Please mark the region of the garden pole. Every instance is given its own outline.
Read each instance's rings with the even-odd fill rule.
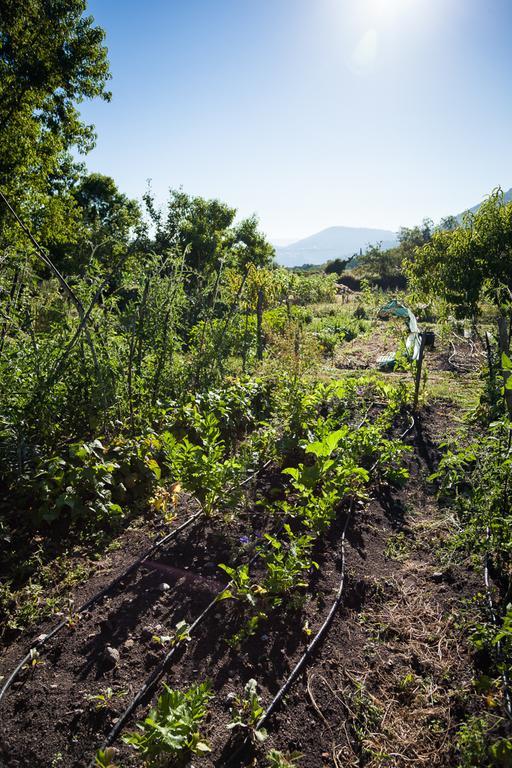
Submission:
[[[425,334],[420,332],[420,347],[419,354],[417,362],[415,378],[415,388],[413,406],[413,412],[417,409],[421,377],[425,346]]]

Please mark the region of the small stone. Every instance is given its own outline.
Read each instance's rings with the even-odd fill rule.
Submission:
[[[124,645],[126,649],[130,649],[133,648],[134,644],[135,644],[133,639],[132,638],[128,638],[125,642]]]
[[[112,667],[116,666],[120,661],[120,654],[117,649],[110,646],[106,646],[105,651],[105,659],[109,666]]]
[[[158,591],[163,592],[165,592],[169,590],[170,589],[170,585],[166,583],[161,583],[158,587]]]
[[[46,639],[48,635],[44,633],[41,633],[36,639],[37,642],[40,643],[44,642]]]

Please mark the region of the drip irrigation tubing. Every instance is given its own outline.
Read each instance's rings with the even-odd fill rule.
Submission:
[[[345,580],[346,567],[345,548],[346,534],[352,513],[352,504],[349,509],[342,533],[341,540],[341,554],[342,558],[340,583],[334,600],[327,616],[317,633],[308,646],[288,677],[263,713],[255,726],[255,730],[260,730],[272,715],[299,675],[328,630],[339,607],[342,600]],[[233,763],[249,745],[250,737],[246,736],[241,744],[235,751],[223,764],[223,768],[233,765]],[[411,423],[400,436],[401,440],[411,432],[415,425],[415,417],[411,413]],[[370,409],[369,408],[358,428],[362,427],[367,418]],[[373,470],[378,462],[372,466]]]
[[[129,576],[144,562],[163,546],[195,522],[205,513],[202,508],[188,518],[179,526],[155,542],[127,568],[87,601],[78,607],[74,613],[80,615],[98,603],[116,586]],[[31,646],[28,652],[21,660],[7,679],[0,691],[0,704],[22,670],[34,657],[35,652],[39,652],[42,647],[68,625],[68,619],[63,619],[50,632],[44,635]],[[240,483],[228,488],[226,492],[230,492],[236,488],[246,485],[270,464],[270,459],[255,472]]]
[[[168,652],[164,658],[148,677],[143,685],[120,716],[119,717],[99,749],[103,750],[113,744],[122,729],[133,712],[142,701],[151,694],[156,686],[168,669],[171,661],[176,653],[181,649],[182,643],[178,641]],[[211,601],[188,628],[188,637],[198,627],[214,607],[218,604],[220,596],[234,583],[231,579],[227,584],[222,587]],[[258,550],[248,561],[249,566],[261,555]],[[97,765],[95,756],[88,765],[88,768],[93,768]],[[284,523],[282,523],[275,532],[275,535],[279,534],[284,528]]]
[[[413,414],[411,414],[411,422],[409,426],[400,436],[400,440],[403,440],[414,428],[416,423],[415,418]]]
[[[111,590],[126,578],[147,559],[163,546],[194,522],[203,514],[204,510],[200,509],[167,535],[156,541],[126,569],[87,601],[78,607],[74,613],[78,615],[83,613],[103,599]],[[66,618],[57,624],[50,632],[44,635],[32,645],[28,653],[23,658],[9,677],[0,691],[0,703],[22,669],[34,656],[34,652],[40,650],[48,641],[54,637],[63,629],[68,626],[68,622]]]
[[[345,581],[346,569],[345,544],[346,534],[352,513],[352,503],[348,511],[341,537],[341,576],[336,595],[328,614],[315,636],[311,641],[291,672],[257,722],[254,730],[260,730],[274,712],[284,697],[288,692],[328,630],[340,605],[342,600]],[[234,760],[240,756],[243,750],[249,746],[250,736],[246,736],[241,744],[223,764],[223,768],[233,765]]]
[[[341,538],[341,553],[342,557],[341,576],[336,596],[325,620],[286,680],[278,691],[269,705],[263,713],[255,726],[255,731],[262,728],[278,706],[297,678],[328,630],[338,609],[342,599],[345,580],[346,563],[345,554],[345,548],[346,534],[352,513],[352,504],[348,512]],[[250,737],[246,736],[244,740],[231,756],[223,764],[223,768],[227,768],[232,765],[234,760],[240,756],[244,749],[249,745]],[[411,422],[405,431],[400,435],[400,439],[404,439],[414,428],[416,423],[414,415],[411,413]],[[357,428],[361,428],[368,417],[371,407],[370,407]],[[378,461],[372,466],[371,470],[375,469]]]

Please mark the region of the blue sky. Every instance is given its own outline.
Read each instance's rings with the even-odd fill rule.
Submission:
[[[192,194],[220,198],[238,208],[240,215],[257,214],[266,233],[274,240],[301,238],[331,225],[396,228],[461,210],[481,200],[495,186],[512,187],[512,0],[144,0],[89,0],[89,11],[106,31],[112,74],[112,102],[88,102],[81,107],[84,118],[94,123],[98,134],[97,148],[87,157],[88,168],[113,176],[124,193],[140,198],[149,177],[158,200],[164,202],[168,188],[181,186]]]

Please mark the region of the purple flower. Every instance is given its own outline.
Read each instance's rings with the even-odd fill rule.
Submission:
[[[239,540],[241,544],[248,544],[249,542],[249,537],[244,535],[239,538]]]

